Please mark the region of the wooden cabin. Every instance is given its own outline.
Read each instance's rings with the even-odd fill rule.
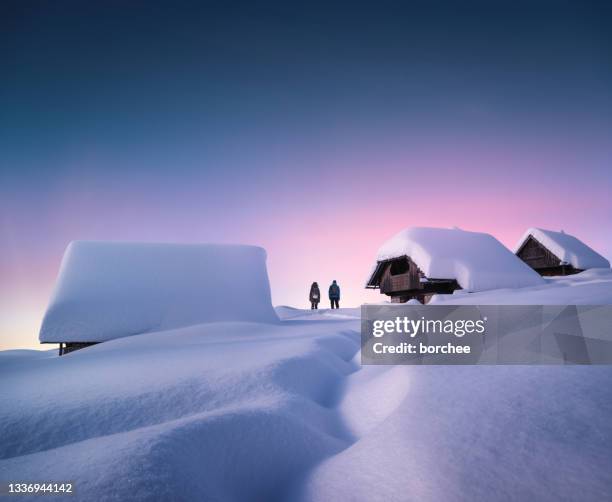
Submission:
[[[408,255],[395,258],[378,261],[377,265],[366,286],[367,289],[380,289],[380,293],[389,296],[393,303],[402,303],[412,299],[415,299],[422,303],[427,303],[433,294],[449,294],[456,290],[461,288],[455,279],[437,279],[427,278],[412,259]]]
[[[564,276],[578,273],[591,268],[609,268],[610,264],[605,258],[577,238],[562,231],[558,232],[536,228],[530,228],[524,235],[515,248],[515,253],[519,258],[542,276]]]
[[[91,346],[124,337],[171,330],[209,322],[235,321],[265,323],[276,323],[279,319],[272,305],[266,266],[266,252],[261,247],[242,245],[74,241],[66,249],[55,289],[44,316],[39,335],[42,344],[59,344],[59,354],[63,355]]]
[[[543,284],[542,278],[495,238],[487,233],[465,231],[456,228],[448,229],[443,228],[411,227],[401,231],[383,244],[379,249],[376,263],[366,285],[366,289],[379,289],[381,293],[389,296],[392,302],[400,303],[415,299],[423,303],[428,303],[434,294],[451,294],[458,290],[467,293],[504,288],[514,288],[536,286]]]
[[[534,237],[530,235],[516,252],[518,257],[542,276],[560,276],[575,274],[583,271],[582,269],[574,268],[571,264],[564,262]]]

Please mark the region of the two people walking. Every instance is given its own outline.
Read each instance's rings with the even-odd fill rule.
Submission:
[[[339,308],[340,288],[335,280],[332,281],[334,282],[330,285],[328,293],[332,309],[336,308],[337,309]],[[311,309],[318,309],[318,304],[320,301],[321,296],[319,288],[317,282],[313,282],[310,289],[309,299],[311,304]]]

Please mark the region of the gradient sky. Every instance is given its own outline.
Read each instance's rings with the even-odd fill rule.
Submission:
[[[601,2],[373,2],[369,5],[304,1],[303,5],[223,2],[58,2],[1,2],[0,11],[0,347],[37,347],[38,328],[66,245],[74,239],[252,243],[266,247],[274,303],[305,306],[310,283],[316,280],[325,287],[334,278],[342,285],[344,306],[379,300],[379,294],[362,289],[380,243],[401,229],[411,225],[450,226],[489,232],[511,247],[529,225],[568,231],[585,240],[608,258],[612,258],[612,11]]]

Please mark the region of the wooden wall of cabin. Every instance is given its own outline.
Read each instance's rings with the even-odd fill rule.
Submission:
[[[518,257],[542,276],[562,276],[575,274],[584,271],[567,264],[561,264],[561,260],[531,235],[517,253]]]
[[[562,261],[532,236],[531,235],[517,253],[517,256],[532,268],[537,270],[561,266],[560,265]]]
[[[404,257],[389,262],[386,267],[382,275],[380,285],[380,293],[387,294],[422,289],[422,285],[420,281],[420,274],[417,265],[409,258]]]
[[[423,275],[417,265],[408,257],[402,257],[387,263],[381,274],[380,287],[380,292],[389,296],[393,303],[403,303],[411,299],[416,299],[422,303],[427,303],[434,294],[450,294],[457,289],[461,289],[456,280],[452,279],[436,279],[425,282],[421,282]]]

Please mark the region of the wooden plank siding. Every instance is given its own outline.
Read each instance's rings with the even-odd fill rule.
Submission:
[[[531,267],[535,269],[551,267],[556,267],[561,264],[561,260],[532,236],[530,236],[521,247],[517,253],[517,256]]]
[[[543,276],[569,275],[581,272],[581,269],[576,269],[572,266],[567,264],[562,264],[561,260],[551,251],[536,239],[531,234],[515,254],[528,265]]]
[[[380,293],[388,295],[393,303],[401,303],[412,299],[416,299],[426,304],[433,294],[450,294],[457,289],[461,289],[456,280],[452,279],[434,279],[426,278],[414,261],[409,256],[404,256],[382,262],[379,262],[369,282],[368,287],[379,287]]]
[[[380,286],[380,290],[382,294],[386,294],[412,290],[423,289],[420,281],[421,275],[417,265],[408,257],[403,257],[388,263],[382,275]],[[399,268],[402,272],[398,273],[394,268]],[[393,267],[399,263],[401,267]],[[404,268],[408,269],[403,272]]]

